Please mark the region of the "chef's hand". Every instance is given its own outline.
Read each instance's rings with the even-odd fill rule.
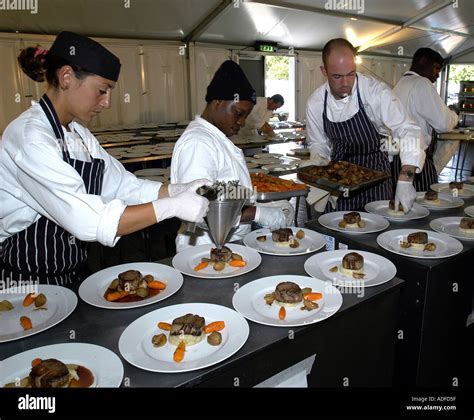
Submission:
[[[169,184],[168,189],[169,197],[174,197],[188,190],[194,192],[199,188],[203,186],[210,186],[214,183],[207,179],[198,179],[191,182],[183,183]]]
[[[398,209],[399,204],[401,203],[405,214],[409,212],[412,207],[414,202],[416,198],[416,190],[411,181],[406,181],[398,180],[396,189],[395,198],[395,209]]]
[[[204,184],[198,183],[195,185],[191,186],[183,192],[172,197],[159,199],[152,202],[154,208],[156,220],[157,223],[168,218],[177,217],[185,221],[192,222],[203,222],[203,219],[207,212],[209,207],[209,201],[195,192],[195,189]],[[184,184],[174,184],[175,186]]]
[[[254,222],[272,230],[278,229],[287,226],[286,216],[281,208],[273,207],[265,207],[258,206],[257,205]]]

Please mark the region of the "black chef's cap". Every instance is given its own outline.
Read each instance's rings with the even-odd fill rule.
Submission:
[[[121,64],[118,58],[99,43],[87,37],[63,30],[57,37],[49,51],[49,54],[62,58],[71,64],[79,67],[85,71],[98,75],[113,81],[117,81],[120,71]]]
[[[256,92],[248,80],[240,66],[232,60],[226,60],[219,68],[216,72],[211,82],[207,88],[207,93],[205,98],[206,102],[210,102],[213,100],[244,100],[252,102],[256,105]]]

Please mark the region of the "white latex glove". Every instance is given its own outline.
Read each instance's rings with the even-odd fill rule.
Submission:
[[[256,211],[255,217],[254,221],[259,224],[271,230],[278,229],[287,226],[287,222],[285,214],[281,208],[273,207],[263,207],[257,206]]]
[[[416,198],[416,191],[414,186],[412,182],[408,181],[404,181],[398,180],[397,184],[394,203],[396,210],[401,202],[405,214],[409,212],[412,207],[414,202]]]
[[[209,208],[209,201],[195,192],[188,188],[189,189],[173,197],[156,200],[152,202],[154,209],[157,223],[165,219],[176,217],[189,222],[203,222],[203,219]]]
[[[168,192],[170,197],[174,197],[184,192],[189,190],[195,193],[197,189],[205,185],[210,186],[214,183],[207,179],[198,179],[191,182],[185,183],[168,184]]]

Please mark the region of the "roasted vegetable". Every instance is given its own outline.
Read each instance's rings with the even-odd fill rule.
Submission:
[[[194,271],[199,271],[207,267],[209,263],[208,261],[202,261],[202,262],[195,266]]]
[[[213,267],[215,271],[220,271],[224,270],[225,266],[225,262],[215,262],[213,266]]]
[[[173,358],[175,362],[181,362],[184,358],[184,356],[186,345],[184,341],[181,341],[177,347],[177,348],[174,353]]]
[[[8,311],[13,309],[14,307],[11,302],[8,301],[8,300],[4,300],[0,302],[0,311]]]
[[[301,240],[302,239],[305,237],[305,233],[304,231],[300,229],[296,234],[296,237]]]
[[[142,298],[144,298],[148,297],[149,293],[148,289],[140,287],[141,288],[136,289],[136,295]]]
[[[35,305],[37,308],[42,306],[46,304],[47,300],[46,296],[43,294],[39,294],[34,300]]]
[[[221,344],[222,342],[222,336],[219,332],[215,331],[214,331],[207,337],[207,341],[210,345],[217,346]]]
[[[243,257],[241,255],[234,253],[233,252],[231,256],[232,260],[242,261],[243,259]]]
[[[155,347],[161,347],[163,346],[167,343],[167,339],[165,334],[161,333],[162,334],[154,335],[152,338],[152,343],[154,346]]]
[[[24,330],[28,330],[32,328],[32,324],[31,319],[25,316],[21,316],[20,319],[20,323],[22,327]]]

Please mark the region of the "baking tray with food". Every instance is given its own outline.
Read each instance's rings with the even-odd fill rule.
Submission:
[[[260,173],[252,173],[251,175],[252,185],[256,194],[256,201],[274,201],[307,195],[309,191],[308,187],[306,185],[289,180],[282,179],[277,177]]]
[[[306,166],[297,170],[297,175],[298,179],[312,186],[329,188],[340,191],[347,191],[351,192],[363,188],[369,187],[378,183],[386,179],[390,178],[390,175],[383,172],[364,167],[345,161],[333,161],[325,166]]]

